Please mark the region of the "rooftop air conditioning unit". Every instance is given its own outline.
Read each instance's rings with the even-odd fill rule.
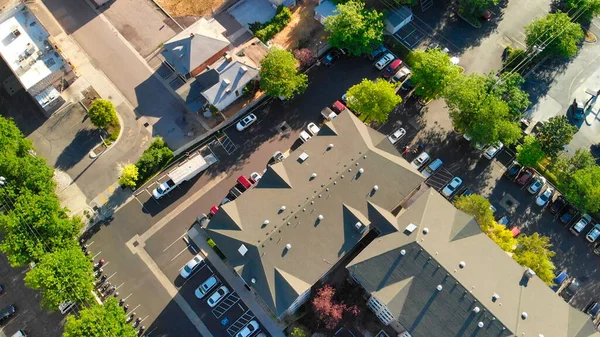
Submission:
[[[357,231],[357,232],[362,234],[366,229],[367,227],[360,222],[357,222],[354,226]]]

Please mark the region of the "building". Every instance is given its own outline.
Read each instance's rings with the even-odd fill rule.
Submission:
[[[324,24],[325,19],[328,17],[335,15],[337,10],[337,7],[332,1],[328,0],[323,0],[325,1],[320,1],[318,6],[316,6],[314,10],[315,14],[314,18],[322,24]]]
[[[360,245],[379,235],[385,235],[397,230],[380,220],[383,214],[397,210],[417,191],[424,179],[398,152],[386,136],[368,127],[347,110],[323,126],[319,132],[283,161],[270,166],[256,186],[235,200],[221,206],[206,228],[206,233],[216,244],[239,275],[259,296],[277,318],[296,310],[309,296],[311,287],[325,276]]]
[[[359,283],[370,295],[367,304],[383,323],[390,325],[399,333],[409,332],[401,336],[423,337],[485,336],[555,336],[570,337],[599,336],[589,316],[570,306],[542,281],[517,263],[481,231],[476,221],[470,216],[458,210],[436,191],[428,190],[397,216],[382,211],[382,221],[398,230],[376,239],[348,264],[347,268],[352,279]]]
[[[405,26],[413,20],[413,15],[411,9],[407,6],[402,6],[402,7],[395,9],[390,10],[386,15],[384,22],[386,27],[386,31],[390,34],[394,34],[403,27]]]
[[[60,95],[60,90],[75,77],[71,67],[59,53],[50,40],[50,36],[48,32],[26,6],[20,4],[5,11],[0,14],[0,35],[2,39],[0,46],[0,55],[10,68],[16,77],[18,84],[8,79],[2,83],[10,94],[19,90],[19,86],[23,87],[34,99],[48,116],[64,103],[64,99]]]
[[[177,74],[184,82],[189,79],[205,71],[207,67],[222,58],[231,47],[229,40],[224,35],[225,29],[214,20],[208,21],[202,18],[172,38],[164,44],[161,54],[166,62]]]

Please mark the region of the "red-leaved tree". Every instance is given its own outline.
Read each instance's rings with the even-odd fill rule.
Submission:
[[[316,296],[312,301],[313,309],[318,317],[325,325],[326,329],[333,330],[341,321],[345,314],[356,317],[360,312],[359,308],[355,305],[349,307],[344,303],[338,303],[334,302],[333,297],[335,293],[335,289],[331,285],[326,285],[319,289]]]
[[[306,48],[301,48],[303,49],[297,49],[293,51],[293,53],[296,59],[300,62],[302,66],[305,66],[309,64],[313,61],[313,55],[310,49]]]

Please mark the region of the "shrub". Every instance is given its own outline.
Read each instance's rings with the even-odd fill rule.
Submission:
[[[294,57],[300,62],[302,66],[306,66],[313,62],[313,58],[314,60],[313,54],[310,49],[306,48],[301,48],[303,49],[297,49],[293,51]]]
[[[527,52],[523,49],[513,48],[509,46],[504,50],[505,58],[503,64],[504,67],[503,72],[512,72],[516,70],[517,72],[521,73],[518,68],[522,68],[523,62],[527,56]],[[520,69],[523,70],[525,69]]]
[[[127,187],[135,187],[139,176],[138,169],[135,165],[131,164],[124,166],[121,171],[121,175],[119,179],[119,184],[120,184]]]
[[[161,138],[156,138],[147,150],[146,149],[135,165],[137,167],[139,176],[136,182],[138,187],[145,182],[170,162],[173,157],[173,154],[171,150]]]
[[[270,40],[279,32],[290,22],[292,13],[291,13],[290,9],[284,6],[280,5],[277,9],[276,16],[268,22],[264,24],[254,23],[250,25],[250,29],[254,32],[255,36],[263,42],[265,43]]]

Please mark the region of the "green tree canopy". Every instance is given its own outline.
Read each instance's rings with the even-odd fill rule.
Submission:
[[[460,68],[452,63],[449,55],[438,48],[423,51],[419,50],[411,52],[408,59],[412,69],[412,73],[411,80],[415,87],[415,93],[426,100],[439,98],[449,83],[453,81],[460,73]]]
[[[461,196],[457,198],[454,202],[455,207],[462,211],[475,217],[480,226],[483,232],[487,232],[491,229],[495,222],[493,213],[491,209],[489,200],[477,194],[473,194],[468,196]]]
[[[283,97],[289,99],[295,94],[304,92],[308,84],[308,78],[306,74],[299,73],[296,67],[297,60],[294,58],[293,54],[285,50],[278,48],[273,48],[265,58],[261,62],[260,76],[261,78],[260,85],[261,89],[265,91],[267,95],[277,97]]]
[[[144,182],[157,172],[165,167],[173,157],[173,152],[167,145],[162,138],[155,138],[149,148],[145,150],[136,164],[135,164],[138,170],[138,179],[135,183],[140,184]]]
[[[465,14],[473,16],[481,14],[484,11],[494,5],[498,5],[498,0],[461,0],[459,3],[461,14]]]
[[[584,36],[583,31],[578,23],[571,22],[568,15],[560,12],[549,14],[542,18],[535,20],[525,27],[526,40],[526,44],[529,50],[533,50],[535,45],[536,48],[544,47],[543,51],[541,51],[540,55],[554,56],[571,57],[577,53],[578,45]]]
[[[362,116],[364,121],[367,122],[374,120],[382,124],[387,120],[388,116],[398,104],[402,101],[401,97],[396,94],[396,89],[394,85],[382,79],[377,79],[375,82],[365,79],[360,83],[353,86],[347,91],[348,103],[349,108]]]
[[[291,332],[289,336],[290,337],[309,337],[309,333],[301,327],[295,327]]]
[[[563,151],[565,145],[570,143],[577,129],[576,127],[570,124],[567,117],[563,115],[552,117],[541,127],[536,135],[542,149],[548,156],[555,158],[559,153]]]
[[[88,114],[92,123],[100,128],[105,128],[118,122],[115,108],[112,102],[108,100],[102,99],[96,99],[91,105],[88,111]]]
[[[594,16],[600,15],[600,0],[565,0],[564,7],[571,16],[574,17],[578,16],[581,21],[587,22],[591,21]]]
[[[518,244],[514,252],[513,259],[521,265],[532,269],[536,273],[538,277],[549,285],[553,285],[553,280],[555,276],[555,267],[551,259],[556,254],[551,250],[552,246],[549,237],[541,236],[537,233],[529,236],[522,235],[517,239]]]
[[[513,234],[510,230],[494,221],[491,227],[486,233],[500,248],[507,252],[512,252],[518,244],[517,239],[513,238]]]
[[[343,48],[347,50],[350,55],[357,56],[371,52],[374,47],[381,45],[383,38],[384,26],[383,15],[375,10],[366,10],[364,3],[358,0],[350,0],[344,3],[338,3],[335,15],[327,17],[324,22],[325,31],[330,33],[329,44],[333,47]]]
[[[66,210],[60,206],[59,202],[55,195],[47,193],[35,194],[25,189],[22,194],[15,199],[10,211],[0,215],[0,228],[4,234],[4,239],[0,245],[0,250],[6,253],[10,264],[15,267],[22,266],[30,262],[38,262],[48,250],[52,251],[72,246],[83,224],[78,217],[71,218],[66,214]]]
[[[445,93],[445,98],[447,103],[454,128],[460,133],[466,133],[472,138],[472,142],[480,144],[487,144],[501,141],[507,145],[514,144],[521,136],[521,130],[503,97],[498,96],[489,86],[488,77],[476,74],[458,75],[448,86]]]
[[[517,148],[516,158],[522,165],[529,166],[534,166],[547,155],[545,153],[542,149],[537,139],[531,135],[529,135],[524,138],[523,144],[518,145]]]
[[[126,323],[123,308],[118,305],[118,300],[114,298],[110,298],[101,305],[95,304],[80,311],[79,316],[69,315],[65,324],[63,337],[105,337],[109,336],[114,337],[136,337],[137,333],[130,323]]]
[[[92,292],[94,281],[92,266],[89,258],[85,256],[81,249],[73,241],[71,247],[45,254],[37,265],[26,274],[25,283],[29,288],[40,290],[42,295],[42,306],[55,311],[61,303],[72,301],[76,303],[85,303],[93,301]]]
[[[578,170],[573,173],[571,178],[566,185],[564,193],[568,200],[580,209],[589,213],[594,213],[600,211],[600,203],[598,202],[600,199],[600,166],[595,166]]]
[[[138,172],[138,168],[134,164],[131,164],[124,166],[121,171],[121,175],[119,179],[119,184],[125,186],[130,187],[132,188],[136,186],[136,182],[138,179],[139,174]]]
[[[503,74],[499,80],[493,72],[487,73],[487,81],[486,85],[492,93],[495,96],[500,98],[507,104],[509,113],[513,118],[519,118],[525,109],[530,105],[529,94],[522,90],[521,88],[525,81],[522,76],[517,73],[513,73]]]
[[[560,182],[564,185],[568,185],[574,172],[583,169],[591,168],[596,166],[596,160],[589,150],[585,149],[578,149],[573,156],[562,155],[558,157],[554,160],[553,166],[553,170],[556,174]]]

